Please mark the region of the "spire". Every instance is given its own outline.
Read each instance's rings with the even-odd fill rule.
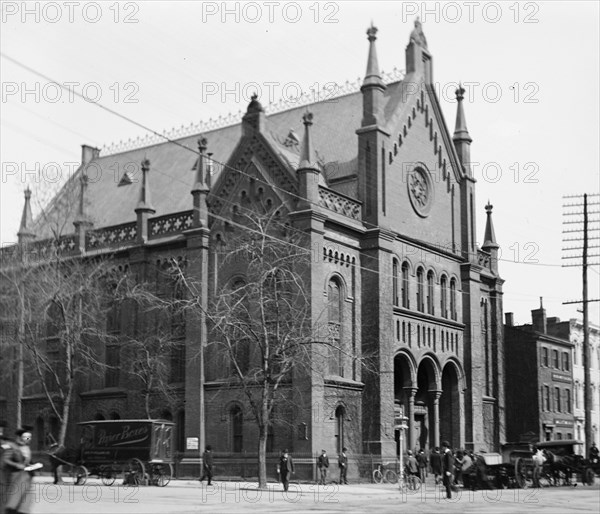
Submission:
[[[472,173],[470,164],[471,160],[470,155],[470,145],[472,141],[467,129],[463,105],[464,96],[465,90],[459,82],[459,88],[455,91],[457,102],[457,112],[455,129],[453,137],[453,140],[456,151],[467,175],[472,177]]]
[[[192,190],[192,194],[197,191],[208,191],[207,179],[206,158],[207,140],[203,135],[197,140],[199,154],[196,168],[194,185]]]
[[[378,30],[372,23],[366,32],[369,40],[369,51],[366,74],[361,89],[363,96],[363,116],[361,126],[363,127],[367,126],[378,125],[382,117],[382,112],[383,94],[386,89],[380,74],[375,43]]]
[[[151,197],[149,185],[148,174],[150,170],[150,162],[148,159],[144,159],[141,163],[142,175],[142,182],[140,190],[139,201],[135,211],[143,211],[151,213],[155,213],[155,211],[151,204]]]
[[[453,139],[455,142],[460,141],[468,141],[470,144],[472,141],[467,129],[466,122],[463,105],[464,96],[465,90],[459,82],[459,88],[455,91],[457,102],[457,112],[455,129]]]
[[[433,84],[432,69],[432,57],[429,52],[426,38],[422,28],[422,25],[418,17],[414,20],[414,28],[411,33],[405,53],[406,65],[406,75],[405,80],[409,85],[411,82]],[[409,86],[411,89],[411,94],[414,94],[413,86]]]
[[[367,30],[367,34],[369,42],[369,52],[366,72],[362,87],[371,86],[379,87],[385,90],[385,86],[381,77],[380,73],[375,42],[377,38],[376,36],[378,29],[371,22],[371,26]]]
[[[88,218],[85,211],[85,199],[87,186],[89,180],[86,173],[82,172],[80,179],[80,188],[79,203],[77,215],[75,219],[74,224],[80,223],[84,223],[89,222]]]
[[[310,127],[312,126],[313,114],[307,111],[303,116],[303,123],[305,127],[304,136],[302,143],[300,154],[300,160],[298,169],[309,168],[318,170],[317,161],[312,143],[310,132]]]
[[[305,210],[314,209],[319,201],[319,181],[321,176],[311,138],[310,127],[312,126],[313,114],[307,111],[303,116],[303,122],[305,127],[305,131],[300,153],[300,160],[297,172],[299,181],[299,195],[301,199],[298,205],[299,210]]]
[[[198,140],[198,152],[199,154],[196,167],[194,184],[191,193],[193,197],[193,215],[192,226],[208,228],[208,209],[206,199],[210,190],[208,185],[210,178],[208,175],[209,171],[206,166],[207,162],[207,157],[206,153],[207,147],[207,139],[202,135]]]
[[[36,236],[32,229],[33,229],[33,222],[31,206],[30,201],[31,195],[31,191],[28,186],[24,193],[25,201],[20,225],[18,233],[18,242],[21,243],[29,241],[35,238]]]
[[[492,211],[493,207],[488,200],[488,202],[485,208],[487,214],[486,227],[485,226],[484,243],[482,249],[486,250],[491,249],[496,249],[500,247],[497,243],[492,220]]]

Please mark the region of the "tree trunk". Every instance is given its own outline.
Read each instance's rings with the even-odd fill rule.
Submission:
[[[267,427],[265,422],[261,422],[259,426],[258,456],[258,485],[260,490],[266,488],[267,482],[266,458],[267,434]]]
[[[70,406],[72,395],[73,385],[73,381],[69,385],[67,394],[64,400],[62,411],[62,421],[60,429],[59,438],[58,443],[60,447],[65,445],[66,434],[69,421],[70,411]]]

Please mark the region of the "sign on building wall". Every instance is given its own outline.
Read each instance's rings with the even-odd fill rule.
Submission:
[[[197,437],[187,437],[186,440],[186,449],[189,450],[198,450],[199,448],[199,441]]]

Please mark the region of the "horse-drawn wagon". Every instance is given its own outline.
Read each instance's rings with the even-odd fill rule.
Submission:
[[[167,486],[173,475],[173,451],[174,423],[163,420],[104,420],[79,423],[81,431],[80,445],[79,449],[68,453],[70,462],[62,460],[64,465],[71,466],[68,474],[76,484],[84,484],[90,474],[98,476],[105,485],[112,485],[119,476],[123,475],[123,483],[127,485],[150,485]]]
[[[594,485],[595,475],[592,463],[582,455],[583,442],[575,440],[556,440],[536,443],[537,448],[541,449],[546,459],[539,472],[538,482],[540,487],[564,485],[576,485],[578,481],[585,485]],[[515,473],[521,487],[529,487],[534,485],[534,471],[533,452],[528,455],[524,454],[515,461]]]

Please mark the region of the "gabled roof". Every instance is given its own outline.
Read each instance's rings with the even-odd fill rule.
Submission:
[[[194,168],[197,158],[197,140],[201,134],[175,140],[177,144],[167,142],[96,158],[88,166],[89,183],[86,194],[86,211],[95,228],[111,226],[136,220],[135,209],[141,184],[141,162],[147,158],[151,164],[148,180],[156,216],[189,210],[192,206],[191,190],[194,178]],[[298,165],[300,151],[285,143],[291,129],[297,134],[304,134],[302,116],[308,109],[313,113],[314,123],[311,129],[312,142],[325,174],[337,179],[355,174],[358,150],[356,131],[361,126],[362,110],[362,93],[356,92],[316,102],[266,116],[265,136],[273,145],[273,150],[294,167]],[[227,162],[242,136],[241,123],[204,132],[208,142],[207,151],[218,164]],[[387,120],[397,110],[401,80],[388,84],[384,96],[383,111]],[[81,168],[75,177],[66,184],[48,208],[51,212],[66,203],[59,198],[77,198],[78,180],[74,180],[81,172]],[[56,212],[44,217],[40,216],[35,220],[33,230],[39,240],[51,235],[46,220],[56,218]],[[69,208],[61,220],[65,233],[73,233],[72,222],[76,214],[76,208]],[[355,197],[355,179],[339,185],[339,192]],[[214,185],[223,167],[216,163],[212,180]],[[118,186],[126,174],[132,184]]]

